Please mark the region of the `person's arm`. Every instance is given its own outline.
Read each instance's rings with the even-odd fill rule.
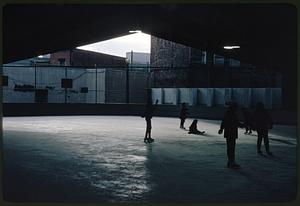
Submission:
[[[158,99],[156,99],[155,106],[154,104],[153,110],[157,107],[158,103]]]
[[[245,127],[245,124],[239,121],[238,122],[238,127],[243,128]]]
[[[158,103],[158,99],[156,99],[155,105],[153,105],[152,104],[151,109],[152,115],[153,113],[156,108]]]

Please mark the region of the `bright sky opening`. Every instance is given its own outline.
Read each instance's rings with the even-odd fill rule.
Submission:
[[[132,34],[116,38],[91,44],[78,47],[76,48],[80,49],[98,52],[116,56],[125,57],[126,57],[126,52],[131,52],[129,51],[137,52],[141,52],[150,53],[150,35],[140,32]]]

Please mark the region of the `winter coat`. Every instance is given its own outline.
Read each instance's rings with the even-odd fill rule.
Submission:
[[[186,119],[187,117],[188,111],[187,113],[187,108],[183,107],[182,109],[181,107],[180,116],[179,114],[180,119]]]
[[[235,139],[239,138],[238,137],[238,127],[243,125],[238,121],[238,118],[235,112],[231,111],[227,111],[225,115],[223,120],[222,121],[220,129],[223,130],[224,130],[224,138]]]
[[[263,130],[267,129],[272,128],[273,124],[272,120],[267,110],[263,109],[264,110],[256,110],[253,114],[253,125],[256,130]]]

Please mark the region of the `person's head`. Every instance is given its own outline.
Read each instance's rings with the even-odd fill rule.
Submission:
[[[181,107],[185,107],[186,105],[184,101],[181,105],[183,106]]]
[[[192,123],[193,124],[197,124],[197,121],[199,120],[195,119],[194,119]]]

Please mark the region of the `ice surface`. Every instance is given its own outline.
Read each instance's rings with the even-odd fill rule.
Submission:
[[[155,117],[152,120],[152,136],[156,142],[149,144],[143,142],[145,130],[145,120],[140,117],[132,116],[46,116],[42,117],[3,117],[4,173],[4,198],[9,201],[39,201],[96,202],[263,202],[291,201],[295,198],[296,190],[296,126],[275,125],[270,134],[270,147],[275,156],[271,157],[256,154],[256,135],[245,135],[243,129],[239,129],[239,139],[237,140],[236,155],[237,162],[243,167],[239,170],[233,170],[226,168],[226,143],[222,135],[217,135],[220,121],[198,120],[198,130],[206,130],[206,135],[192,135],[179,128],[179,119]],[[193,119],[187,119],[186,126],[190,125]]]

